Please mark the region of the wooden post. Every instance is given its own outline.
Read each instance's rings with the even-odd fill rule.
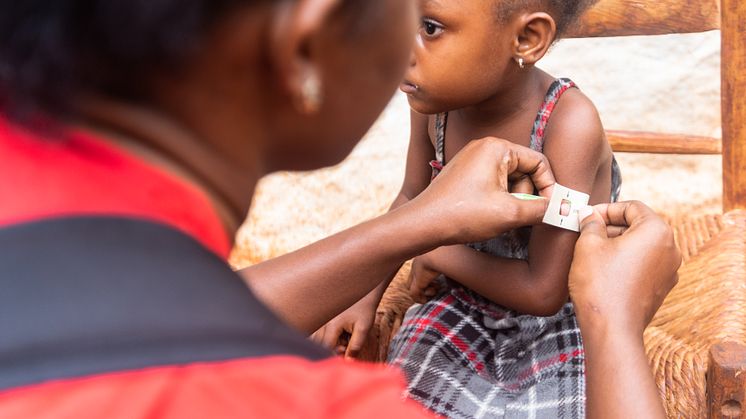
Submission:
[[[722,116],[723,138],[723,203],[725,212],[736,209],[746,209],[746,0],[721,0],[722,24]]]
[[[708,418],[713,419],[727,419],[744,418],[746,414],[746,346],[730,342],[713,345],[710,351],[710,360],[707,375],[707,398]]]

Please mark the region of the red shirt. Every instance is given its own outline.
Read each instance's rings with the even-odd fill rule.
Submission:
[[[168,367],[56,382],[0,393],[0,417],[8,419],[94,419],[171,418],[175,419],[290,418],[422,418],[431,417],[424,408],[412,401],[402,401],[401,396],[404,382],[400,375],[381,366],[350,362],[338,358],[322,362],[311,362],[292,357],[278,357],[209,364],[197,364],[179,367]]]
[[[167,172],[144,162],[109,143],[80,132],[69,132],[63,137],[43,137],[13,125],[0,118],[0,222],[0,226],[43,218],[74,215],[118,215],[145,219],[167,224],[194,237],[223,258],[227,258],[232,242],[207,197],[199,189]]]
[[[338,358],[320,362],[313,362],[294,357],[283,356],[157,367],[48,382],[0,392],[0,418],[207,418],[271,418],[302,417],[307,418],[430,417],[429,413],[416,403],[402,400],[404,381],[401,374],[384,366],[345,361]],[[47,218],[75,215],[117,215],[146,219],[169,225],[195,238],[218,255],[227,256],[231,242],[208,199],[200,190],[165,171],[148,164],[105,141],[81,132],[69,132],[62,138],[41,136],[0,120],[0,227]]]

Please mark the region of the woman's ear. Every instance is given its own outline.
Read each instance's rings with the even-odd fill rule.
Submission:
[[[270,63],[277,79],[299,113],[310,114],[318,112],[323,102],[324,83],[321,64],[313,46],[313,41],[330,21],[332,16],[344,0],[299,0],[295,1],[279,1],[274,9],[269,30],[270,42]]]
[[[522,65],[533,65],[539,61],[546,53],[554,41],[556,36],[556,24],[553,18],[549,14],[542,12],[527,14],[519,19],[519,26],[515,43],[514,59],[518,62],[525,63]]]

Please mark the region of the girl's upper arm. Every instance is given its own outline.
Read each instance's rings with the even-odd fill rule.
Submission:
[[[569,188],[591,194],[594,188],[600,165],[609,151],[601,122],[594,106],[582,93],[572,90],[565,94],[557,107],[548,127],[544,150],[558,183]],[[560,304],[567,299],[567,281],[575,243],[578,237],[577,233],[550,226],[540,225],[533,228],[529,246],[529,263],[532,276],[540,278],[549,291],[562,289],[563,293],[557,298]],[[591,202],[606,202],[609,196],[603,197],[591,196]]]
[[[429,121],[429,117],[411,110],[411,124],[410,139],[406,164],[405,177],[397,201],[404,199],[409,200],[414,198],[420,193],[429,185],[432,172],[429,163],[435,156],[435,152],[428,133]]]

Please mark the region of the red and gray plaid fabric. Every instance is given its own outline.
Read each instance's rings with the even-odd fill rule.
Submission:
[[[544,318],[513,312],[495,304],[483,297],[441,276],[448,283],[443,292],[427,303],[413,306],[407,313],[400,331],[391,343],[389,362],[403,370],[408,380],[407,395],[440,415],[455,418],[503,417],[510,418],[583,418],[585,414],[585,398],[584,355],[581,336],[571,303],[567,303],[557,315]],[[486,242],[470,244],[474,249],[501,257],[526,260],[530,227],[512,231]],[[558,79],[551,86],[537,115],[531,136],[531,148],[542,152],[545,129],[557,102],[564,92],[576,86],[569,79]],[[436,159],[431,164],[434,178],[445,164],[444,151],[447,113],[436,116]],[[619,169],[615,161],[612,167],[612,202],[617,199],[621,184]]]
[[[407,314],[400,332],[392,342],[389,362],[403,370],[408,380],[407,395],[440,415],[453,418],[583,418],[585,414],[585,392],[584,357],[581,338],[571,303],[566,304],[558,315],[542,318],[505,311],[497,312],[494,304],[473,300],[473,294],[460,288],[451,288],[428,303],[413,307]]]

